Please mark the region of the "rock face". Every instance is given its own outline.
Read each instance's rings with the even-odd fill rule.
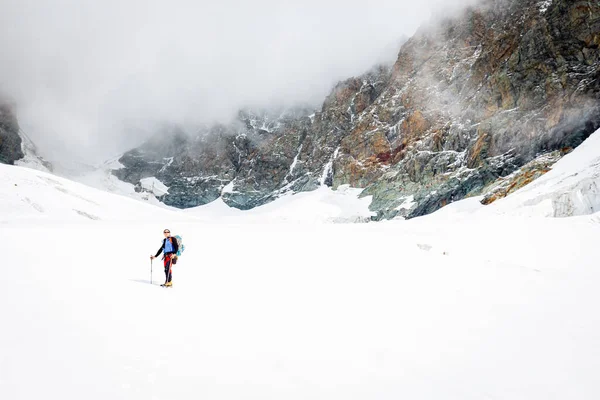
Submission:
[[[155,176],[171,188],[163,202],[179,207],[190,207],[206,203],[222,196],[225,202],[237,208],[248,209],[272,200],[287,191],[308,191],[324,184],[335,188],[344,184],[364,188],[363,195],[373,195],[371,207],[379,219],[400,216],[409,218],[429,213],[455,200],[479,194],[497,180],[502,180],[536,158],[558,150],[575,147],[600,126],[600,2],[567,0],[486,0],[458,16],[424,27],[401,47],[397,61],[392,68],[378,67],[362,76],[339,83],[325,100],[320,111],[299,109],[278,113],[242,111],[235,123],[203,129],[195,138],[172,129],[162,131],[160,137],[124,155],[120,160],[124,168],[114,172],[119,178],[137,184],[140,178]]]
[[[366,131],[389,129],[388,141],[391,154],[390,166],[375,182],[368,184],[365,193],[374,195],[373,208],[383,216],[390,217],[400,214],[410,217],[430,213],[454,200],[479,193],[489,182],[506,175],[533,159],[537,154],[580,144],[600,124],[599,83],[600,8],[598,3],[566,1],[488,1],[457,19],[446,21],[436,27],[422,30],[403,47],[393,71],[392,84],[373,107],[373,114],[379,117]],[[408,196],[414,196],[415,205],[410,209],[397,209]],[[386,119],[378,109],[380,102],[383,109],[392,109],[398,117]],[[370,141],[379,141],[375,134],[370,134]]]
[[[22,144],[21,138],[19,134],[19,124],[11,106],[4,104],[0,104],[0,162],[13,165],[18,160],[24,157],[21,144]]]
[[[485,205],[488,205],[499,199],[503,198],[520,189],[540,177],[549,172],[554,164],[561,159],[564,154],[558,150],[550,153],[546,153],[536,158],[508,176],[500,178],[487,189],[481,203]]]

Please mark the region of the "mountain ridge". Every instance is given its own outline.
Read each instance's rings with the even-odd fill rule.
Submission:
[[[558,0],[552,2],[487,0],[441,22],[422,28],[403,45],[393,67],[376,67],[364,75],[339,82],[314,115],[303,112],[279,119],[270,132],[257,127],[269,119],[264,115],[240,114],[241,129],[222,125],[209,129],[202,139],[185,139],[174,147],[156,150],[149,143],[120,158],[124,168],[113,173],[121,179],[136,184],[143,175],[155,176],[172,189],[162,200],[168,205],[190,207],[206,203],[220,197],[230,206],[247,209],[266,203],[291,190],[295,192],[313,190],[323,184],[334,188],[345,185],[364,189],[363,195],[373,196],[372,210],[377,213],[376,219],[425,215],[455,200],[484,193],[488,187],[544,154],[576,147],[600,125],[599,49],[600,6],[582,1],[573,2]],[[140,152],[153,153],[146,161]],[[232,185],[229,191],[221,192],[226,185]]]
[[[364,189],[362,196],[372,196],[371,210],[377,214],[373,219],[410,218],[430,213],[458,199],[485,194],[488,203],[508,193],[498,189],[510,177],[509,191],[547,172],[554,162],[579,144],[600,126],[600,5],[586,1],[484,0],[458,14],[425,26],[403,44],[393,66],[376,66],[365,74],[339,82],[324,100],[319,110],[301,107],[275,111],[242,109],[234,122],[204,127],[191,136],[172,124],[161,128],[156,137],[118,158],[122,168],[111,171],[115,176],[142,191],[141,179],[155,177],[170,189],[161,199],[166,205],[189,209],[222,198],[227,205],[244,210],[268,203],[284,194],[315,190],[324,185],[335,189],[343,185]]]

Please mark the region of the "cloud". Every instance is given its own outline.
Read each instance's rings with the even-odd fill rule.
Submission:
[[[4,0],[0,21],[0,91],[15,101],[22,126],[50,159],[73,156],[98,161],[137,144],[147,136],[153,123],[171,121],[190,126],[226,120],[241,107],[307,103],[318,105],[337,80],[362,73],[376,63],[395,60],[399,39],[410,34],[447,0],[374,0],[370,2],[342,0],[307,0],[301,1],[269,0],[242,1],[142,0]]]

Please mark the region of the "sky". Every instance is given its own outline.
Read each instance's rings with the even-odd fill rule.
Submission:
[[[4,0],[0,17],[0,94],[15,103],[22,128],[35,142],[43,155],[52,160],[71,158],[97,163],[119,154],[143,141],[159,123],[168,121],[190,127],[213,122],[226,122],[240,108],[304,104],[319,105],[337,81],[363,73],[377,63],[395,61],[402,38],[409,36],[440,7],[459,4],[462,0],[373,0],[369,2],[349,0],[305,0],[301,1],[267,0],[244,1],[142,0]]]

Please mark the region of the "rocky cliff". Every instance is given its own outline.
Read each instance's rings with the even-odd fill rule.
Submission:
[[[19,125],[15,108],[10,102],[4,101],[0,101],[0,163],[23,166],[48,172],[52,172],[52,165],[38,154],[36,146],[26,134],[22,130]]]
[[[19,127],[17,119],[12,107],[5,103],[0,103],[0,162],[13,165],[15,161],[23,158],[22,143],[19,133]]]
[[[171,188],[163,202],[179,207],[190,207],[206,203],[222,196],[225,202],[237,208],[246,209],[268,202],[288,191],[308,191],[322,185],[337,187],[343,184],[364,188],[363,196],[373,195],[372,209],[378,213],[378,218],[411,217],[430,213],[454,200],[480,194],[504,181],[525,165],[529,174],[532,165],[543,165],[542,173],[552,166],[547,163],[579,144],[600,125],[600,2],[565,0],[486,0],[454,17],[425,26],[403,45],[394,66],[376,68],[362,76],[339,83],[325,100],[320,110],[295,109],[277,113],[242,111],[234,123],[204,128],[194,136],[186,135],[172,127],[161,130],[159,137],[124,155],[120,161],[125,167],[114,172],[121,179],[138,185],[140,178],[155,176]]]

